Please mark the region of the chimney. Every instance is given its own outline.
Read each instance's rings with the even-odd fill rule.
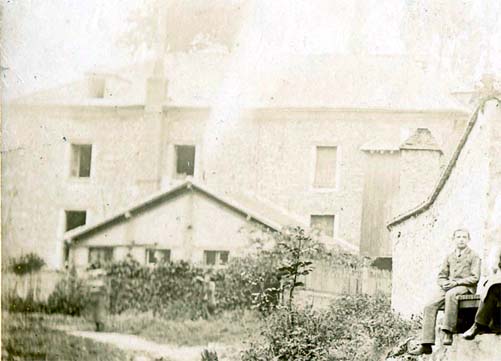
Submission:
[[[441,169],[440,163],[442,151],[428,128],[418,128],[400,147],[400,178],[398,203],[396,207],[399,213],[407,211],[417,206],[429,196],[439,177]]]
[[[153,74],[147,78],[146,85],[145,110],[148,112],[161,112],[167,93],[167,80],[164,73],[163,58],[161,58],[156,61],[154,68]]]

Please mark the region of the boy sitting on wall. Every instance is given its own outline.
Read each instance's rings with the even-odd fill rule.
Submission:
[[[435,324],[438,311],[445,303],[444,319],[442,330],[444,334],[443,341],[444,345],[452,345],[452,335],[456,330],[458,307],[458,301],[457,296],[465,294],[474,294],[480,275],[480,257],[466,245],[470,240],[470,233],[465,229],[458,229],[453,232],[452,238],[455,245],[455,250],[447,256],[443,263],[440,271],[438,275],[438,284],[441,290],[435,294],[424,310],[421,344],[417,349],[408,352],[413,355],[432,354],[432,346],[435,342]]]

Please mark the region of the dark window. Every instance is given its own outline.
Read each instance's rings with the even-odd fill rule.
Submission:
[[[71,144],[71,176],[76,177],[90,177],[91,170],[92,150],[92,144]]]
[[[89,264],[98,263],[101,265],[104,263],[112,262],[113,258],[113,248],[111,247],[90,247],[89,250]]]
[[[194,175],[195,161],[195,146],[183,145],[175,145],[176,155],[176,175],[192,176]]]
[[[214,251],[210,250],[212,251],[204,251],[204,264],[209,266],[214,265],[223,265],[227,263],[229,259],[229,251]]]
[[[329,237],[333,237],[334,235],[334,226],[335,216],[333,215],[311,215],[310,222],[310,224],[311,228],[319,231],[324,235]]]
[[[162,249],[147,249],[146,252],[146,262],[149,264],[155,264],[163,262],[169,262],[170,260],[170,250]]]
[[[69,211],[65,211],[66,221],[65,230],[68,231],[70,230],[86,224],[86,211],[79,211],[67,210]]]

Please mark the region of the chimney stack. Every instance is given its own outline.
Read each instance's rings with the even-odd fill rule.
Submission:
[[[418,128],[400,147],[401,167],[400,171],[399,200],[397,207],[399,213],[407,211],[417,206],[429,196],[439,177],[441,168],[440,163],[442,152],[435,139],[429,129],[425,128]]]

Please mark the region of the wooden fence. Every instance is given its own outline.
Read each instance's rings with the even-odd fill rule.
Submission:
[[[46,301],[54,289],[58,281],[63,277],[64,273],[53,271],[40,271],[35,273],[19,276],[13,273],[7,272],[2,273],[2,297],[15,295],[24,299],[31,293],[35,301]]]
[[[391,295],[391,272],[384,270],[365,268],[357,270],[341,267],[334,267],[324,263],[316,263],[313,271],[304,278],[305,291],[326,293],[332,295],[343,295],[348,294],[352,295],[359,294],[366,294],[373,295],[380,293]]]

